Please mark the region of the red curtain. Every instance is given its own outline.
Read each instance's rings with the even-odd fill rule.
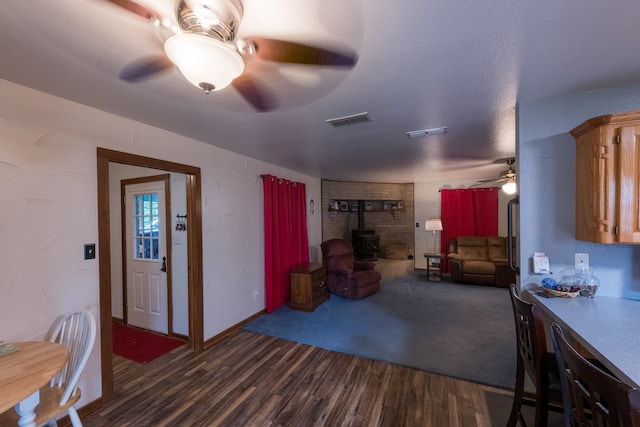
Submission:
[[[448,243],[450,239],[460,236],[494,236],[498,234],[498,197],[499,187],[489,188],[453,189],[441,189],[441,218],[443,225],[443,230],[441,234],[441,252],[444,256],[442,266],[444,272],[449,272],[449,266],[446,257],[448,250]]]
[[[290,291],[289,272],[292,268],[309,262],[309,249],[307,229],[306,206],[306,184],[293,182],[269,175],[263,175],[265,248],[265,286],[266,310],[269,314],[290,300]]]

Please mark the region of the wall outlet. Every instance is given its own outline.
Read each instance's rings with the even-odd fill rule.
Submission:
[[[589,270],[589,254],[587,253],[575,253],[575,269],[578,270],[580,269]]]
[[[542,253],[535,253],[533,259],[533,268],[534,274],[539,274],[550,273],[550,269],[549,260],[547,256]]]
[[[259,296],[259,292],[258,290],[254,290],[253,295],[254,300],[257,300]]]

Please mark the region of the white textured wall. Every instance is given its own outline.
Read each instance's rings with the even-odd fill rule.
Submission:
[[[171,259],[172,276],[173,332],[187,336],[189,335],[188,291],[188,241],[186,231],[179,231],[175,229],[178,222],[177,215],[186,215],[186,175],[178,173],[171,173],[170,179],[171,193],[171,217],[169,218],[171,225],[170,243],[172,247]]]
[[[545,252],[549,255],[551,269],[558,277],[563,270],[574,267],[574,252],[589,252],[590,265],[602,283],[598,295],[623,296],[640,299],[640,277],[637,265],[640,258],[640,245],[605,245],[575,240],[575,141],[568,131],[590,118],[605,114],[640,109],[640,85],[626,87],[578,94],[524,103],[519,106],[518,157],[517,167],[520,183],[520,262],[524,267],[520,283],[539,282],[540,276],[530,275],[530,258],[535,250]]]
[[[0,80],[0,340],[17,340],[40,339],[57,315],[84,307],[91,309],[98,318],[99,306],[97,260],[83,261],[83,244],[97,242],[96,146],[200,167],[202,172],[204,300],[204,338],[209,338],[252,315],[264,308],[263,265],[262,185],[259,174],[268,173],[306,183],[308,197],[320,200],[320,180],[262,162],[164,131]],[[80,385],[83,390],[81,405],[98,398],[101,393],[99,352],[95,348]],[[314,254],[321,243],[320,214],[309,216],[309,240]],[[261,292],[258,301],[253,298],[253,290]]]

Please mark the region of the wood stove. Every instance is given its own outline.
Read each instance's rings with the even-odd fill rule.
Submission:
[[[352,230],[352,242],[354,249],[354,255],[357,260],[364,260],[375,261],[379,243],[379,236],[374,234],[375,230],[361,230]]]
[[[354,248],[354,255],[357,260],[362,260],[373,261],[377,260],[376,255],[379,245],[379,236],[375,234],[375,230],[365,229],[364,224],[364,200],[358,200],[358,229],[352,230],[352,244]]]

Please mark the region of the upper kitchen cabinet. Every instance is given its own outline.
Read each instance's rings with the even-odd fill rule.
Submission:
[[[640,243],[640,184],[640,151],[638,144],[640,133],[640,111],[599,116],[586,121],[570,132],[576,141],[576,216],[575,233],[577,239],[599,243]]]

